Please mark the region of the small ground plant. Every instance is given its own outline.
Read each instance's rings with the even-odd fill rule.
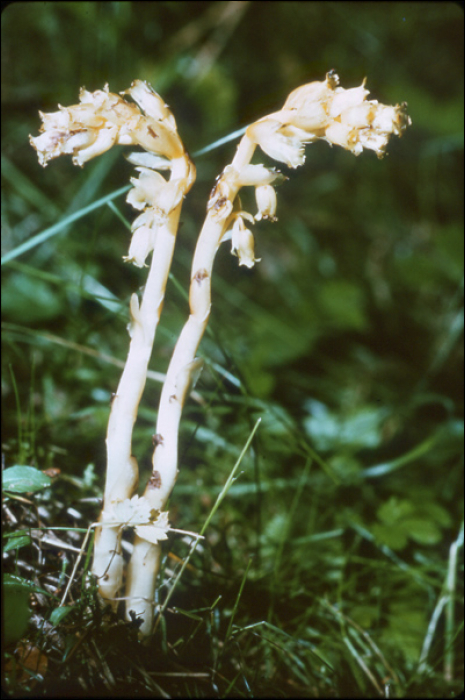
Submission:
[[[41,561],[43,546],[55,549],[39,579],[32,565],[30,583],[18,570],[5,581],[11,607],[19,614],[8,621],[9,643],[16,643],[33,619],[37,629],[35,642],[18,647],[7,664],[10,688],[39,686],[51,658],[64,663],[63,684],[76,677],[83,692],[128,692],[167,696],[195,692],[201,695],[274,695],[276,677],[282,695],[335,696],[350,693],[386,696],[392,687],[404,694],[433,669],[427,664],[439,619],[444,610],[447,630],[443,664],[452,681],[457,557],[463,542],[463,526],[450,547],[448,575],[441,583],[434,614],[429,623],[417,664],[411,652],[408,679],[385,655],[382,642],[397,635],[396,620],[406,616],[421,628],[423,619],[418,609],[387,615],[384,630],[376,643],[366,630],[378,615],[373,590],[382,586],[382,565],[374,575],[366,549],[381,552],[384,567],[396,570],[415,600],[421,599],[434,576],[430,570],[419,573],[396,555],[410,541],[424,541],[428,509],[435,512],[433,538],[451,522],[439,505],[421,503],[421,498],[395,496],[380,505],[371,528],[356,514],[349,521],[346,514],[328,530],[318,504],[311,504],[311,519],[320,526],[309,531],[296,520],[314,465],[351,498],[375,477],[398,469],[395,459],[361,473],[353,455],[376,438],[387,417],[380,408],[341,420],[317,400],[309,400],[303,442],[294,419],[272,403],[243,390],[247,384],[224,368],[221,375],[239,390],[229,392],[222,407],[222,387],[206,396],[195,386],[205,364],[212,371],[215,359],[197,355],[215,305],[212,290],[216,253],[227,240],[240,265],[251,270],[258,261],[252,227],[260,221],[277,221],[277,188],[289,178],[281,171],[257,161],[256,150],[293,170],[305,163],[304,146],[321,140],[359,155],[367,148],[383,158],[391,135],[401,135],[411,123],[405,103],[391,107],[367,99],[365,81],[357,88],[343,89],[334,70],[323,80],[299,87],[288,96],[282,108],[248,126],[231,163],[217,177],[206,206],[207,214],[193,253],[188,294],[189,312],[165,373],[152,436],[152,467],[144,488],[139,492],[139,461],[133,445],[137,417],[143,413],[142,397],[165,299],[184,200],[195,182],[196,168],[180,138],[172,111],[147,83],[137,80],[119,96],[108,89],[80,92],[80,104],[42,115],[42,134],[30,138],[42,164],[67,153],[79,167],[117,145],[141,148],[126,156],[137,172],[126,200],[137,212],[125,261],[147,272],[144,287],[130,296],[128,320],[129,348],[121,379],[112,396],[106,438],[106,474],[101,513],[95,518],[96,483],[92,468],[72,478],[23,466],[23,462],[7,471],[5,516],[9,526],[7,549],[20,562],[23,548],[36,547]],[[259,511],[249,498],[254,487],[236,482],[245,461],[259,453],[261,438],[273,442],[284,463],[299,455],[300,468],[282,476],[280,488],[291,490],[288,512],[278,510],[259,535],[237,527],[233,508],[244,509],[251,524]],[[180,444],[185,406],[185,425],[199,434],[211,465],[218,459],[224,409],[230,417],[245,416],[247,428],[232,447],[229,477],[202,494],[194,487],[172,492],[179,472],[185,468]],[[201,526],[173,527],[185,500],[195,498],[209,508]],[[227,494],[238,500],[225,519],[223,532],[208,530]],[[196,409],[186,405],[189,397],[202,409],[213,405],[215,429],[195,418]],[[251,575],[253,549],[267,561],[261,575]],[[241,201],[240,189],[254,188],[255,211]],[[338,459],[328,462],[323,455],[330,441],[341,446]],[[332,497],[327,487],[318,488],[318,477],[313,485],[323,504]],[[239,611],[242,604],[256,608],[256,618],[247,620]],[[229,580],[238,563],[237,552],[245,556],[239,577]],[[355,599],[350,615],[341,602],[347,594]],[[289,577],[297,579],[291,597],[284,594]],[[196,452],[203,483],[209,479]],[[333,580],[335,595],[325,594],[327,583]],[[87,669],[83,671],[83,659],[93,658]],[[370,589],[370,605],[361,601]],[[29,608],[31,593],[37,613]],[[230,448],[235,428],[227,435]],[[61,516],[69,521],[55,527]],[[171,551],[162,547],[169,538]]]

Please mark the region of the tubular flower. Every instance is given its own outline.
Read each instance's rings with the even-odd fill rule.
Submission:
[[[146,266],[145,260],[155,247],[157,228],[144,225],[142,225],[137,228],[133,232],[129,249],[127,256],[123,256],[123,260],[126,262],[131,262],[137,267],[141,268]]]
[[[135,80],[127,90],[120,94],[129,94],[133,99],[145,113],[149,117],[157,121],[162,122],[170,128],[175,133],[177,129],[174,116],[164,101],[145,81]]]
[[[300,166],[305,162],[304,149],[304,145],[307,141],[305,132],[299,132],[292,127],[284,124],[276,119],[266,119],[259,121],[248,127],[246,134],[251,140],[259,145],[265,153],[275,160],[283,162],[290,167],[295,168]]]
[[[168,182],[159,173],[142,167],[136,168],[140,173],[139,178],[131,178],[131,183],[135,186],[129,192],[125,200],[135,208],[141,210],[148,206],[153,207],[160,212],[162,217],[165,217],[181,202],[184,190],[184,182],[178,179],[173,179]]]
[[[266,168],[263,164],[252,165],[250,164],[245,166],[238,172],[231,166],[226,166],[223,173],[227,177],[232,176],[232,173],[236,172],[236,181],[239,183],[240,187],[247,186],[257,186],[270,184],[278,180],[281,181],[285,179],[280,172],[273,168]]]
[[[255,263],[261,260],[254,257],[254,238],[252,233],[245,225],[242,217],[238,216],[233,224],[232,233],[232,248],[231,252],[239,257],[239,265],[244,265],[249,268],[253,267]]]
[[[273,186],[269,185],[262,185],[255,188],[255,195],[258,209],[258,213],[254,217],[256,221],[263,219],[267,219],[273,222],[277,220],[275,215],[277,204],[276,192]]]

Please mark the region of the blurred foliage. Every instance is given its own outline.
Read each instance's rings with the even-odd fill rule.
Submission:
[[[463,16],[454,3],[180,2],[60,2],[11,4],[2,15],[2,255],[128,182],[131,170],[119,147],[79,171],[65,156],[40,169],[27,137],[40,127],[38,112],[76,103],[80,87],[121,91],[136,78],[147,79],[172,107],[183,140],[191,154],[279,107],[291,90],[336,68],[344,87],[357,86],[366,75],[371,98],[390,105],[406,100],[413,124],[401,140],[392,140],[386,160],[365,152],[360,158],[322,143],[307,146],[307,161],[278,189],[278,222],[256,224],[256,252],[261,261],[251,272],[239,267],[225,244],[219,252],[214,274],[212,319],[200,351],[207,364],[197,387],[206,403],[188,402],[181,430],[181,472],[170,505],[174,527],[200,528],[258,416],[263,420],[242,474],[211,524],[205,547],[193,557],[198,573],[180,583],[179,607],[211,606],[220,593],[223,602],[208,613],[205,657],[198,636],[195,647],[179,644],[178,663],[212,664],[213,645],[232,606],[249,559],[253,554],[228,653],[239,660],[224,671],[236,694],[371,695],[391,682],[397,694],[441,695],[459,687],[445,671],[451,651],[445,648],[443,623],[428,636],[447,571],[449,551],[462,522],[463,349]],[[91,463],[103,487],[105,433],[110,401],[127,351],[127,311],[130,294],[144,283],[144,272],[123,264],[133,212],[120,195],[110,206],[99,207],[3,267],[2,444],[5,463],[58,469],[77,479]],[[199,177],[184,206],[175,262],[150,368],[163,372],[187,312],[186,295],[190,261],[212,183],[234,154],[234,141],[195,158]],[[160,385],[148,381],[133,441],[143,475],[147,475]],[[359,660],[373,652],[365,631],[385,656],[373,656],[374,685]],[[461,638],[455,639],[452,678],[460,678],[464,667]],[[168,614],[163,644],[175,644],[180,620]],[[206,694],[189,681],[170,690],[175,694]],[[457,593],[453,628],[459,627],[464,612]],[[186,554],[181,541],[173,541],[173,553]],[[243,193],[246,210],[252,194]],[[270,625],[246,631],[254,623]]]

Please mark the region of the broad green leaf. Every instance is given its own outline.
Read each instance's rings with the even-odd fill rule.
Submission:
[[[388,501],[382,504],[378,510],[377,514],[380,520],[386,525],[393,525],[399,522],[401,519],[411,515],[415,509],[414,504],[405,499],[401,500],[394,496],[392,496]]]
[[[420,544],[431,545],[438,543],[442,539],[442,534],[440,529],[432,520],[425,517],[413,517],[405,520],[402,524],[405,531],[409,537]]]
[[[341,447],[350,447],[355,450],[365,448],[374,448],[378,446],[382,439],[381,427],[386,415],[385,411],[373,406],[366,406],[346,416],[331,412],[323,403],[313,400],[306,401],[306,408],[313,414],[304,420],[304,426],[307,432],[313,440],[317,449],[324,450],[336,450]]]
[[[383,524],[375,523],[372,528],[372,532],[378,540],[394,549],[401,549],[406,546],[408,537],[419,544],[430,545],[438,543],[441,539],[441,527],[447,527],[451,521],[450,517],[446,510],[436,503],[426,501],[416,502],[392,496],[388,501],[382,504],[378,510],[377,515]]]
[[[3,473],[3,479],[2,490],[14,493],[22,493],[35,492],[50,486],[51,482],[50,478],[34,467],[16,465],[7,469]]]

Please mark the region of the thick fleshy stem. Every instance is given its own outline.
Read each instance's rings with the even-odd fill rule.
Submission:
[[[79,104],[48,114],[41,114],[43,124],[40,136],[30,139],[31,145],[37,150],[40,163],[45,167],[48,161],[63,154],[72,154],[74,164],[80,165],[111,148],[114,144],[142,146],[147,153],[132,153],[128,159],[138,167],[139,179],[130,178],[134,186],[126,199],[135,208],[143,212],[132,225],[132,239],[126,260],[144,268],[147,256],[153,251],[148,277],[140,305],[136,293],[131,296],[129,333],[132,338],[124,370],[112,402],[106,440],[107,466],[103,509],[96,529],[95,548],[92,570],[99,580],[99,593],[116,608],[116,597],[122,584],[123,562],[121,547],[122,524],[115,520],[115,510],[121,509],[121,503],[131,498],[138,485],[138,465],[131,448],[133,428],[145,383],[156,330],[160,315],[173,254],[182,201],[195,180],[195,169],[178,135],[174,117],[159,95],[145,82],[136,80],[124,94],[129,94],[138,106],[109,91],[108,86],[93,93],[81,88]],[[170,178],[167,182],[155,169],[170,170]]]
[[[180,203],[169,215],[166,222],[158,226],[154,251],[140,307],[134,294],[131,303],[131,329],[132,337],[125,367],[113,399],[106,437],[107,457],[107,475],[104,494],[104,509],[100,517],[100,522],[104,521],[106,511],[115,503],[131,497],[138,487],[138,469],[136,459],[132,454],[132,434],[138,407],[144,388],[156,330],[163,304],[165,290],[174,249],[181,205]],[[121,547],[121,527],[97,527],[95,539],[94,557],[92,571],[99,579],[99,593],[105,599],[115,599],[121,586],[124,562]]]

